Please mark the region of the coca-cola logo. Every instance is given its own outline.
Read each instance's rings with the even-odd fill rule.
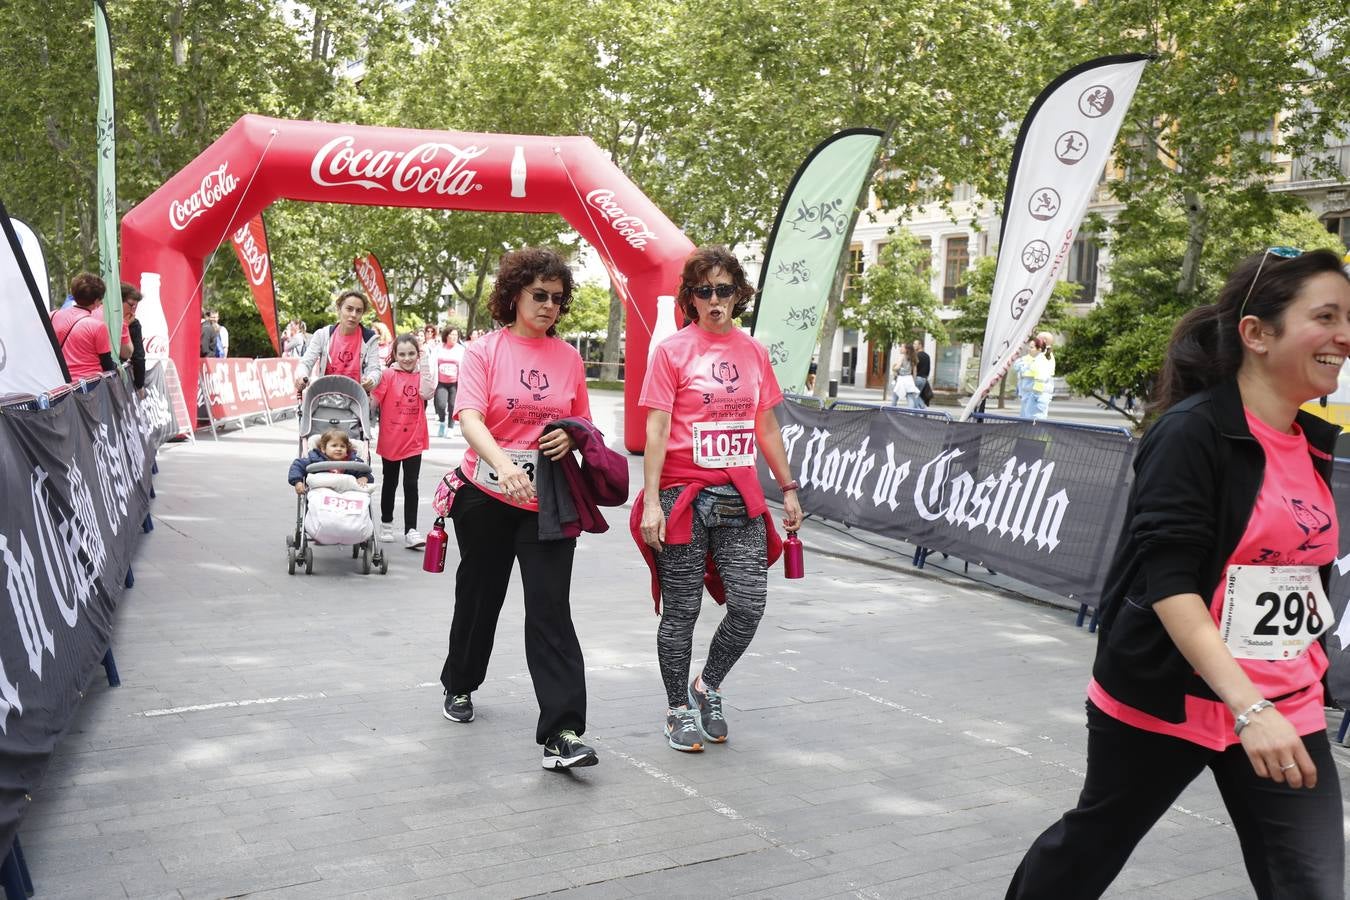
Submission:
[[[250,282],[255,286],[262,286],[267,278],[270,266],[269,257],[256,240],[249,224],[245,224],[233,235],[232,239]]]
[[[466,167],[469,162],[485,153],[488,148],[475,146],[460,148],[448,143],[426,142],[405,151],[356,148],[354,136],[341,136],[328,142],[314,155],[310,170],[312,181],[321,186],[355,185],[374,190],[390,190],[402,193],[439,194],[462,196],[483,187],[475,181],[477,171]]]
[[[369,258],[359,258],[354,261],[356,274],[367,294],[372,300],[377,310],[382,316],[388,313],[390,306],[390,301],[386,292],[382,290],[374,266]]]
[[[657,235],[650,231],[648,225],[641,218],[630,215],[614,201],[614,192],[606,189],[595,189],[586,194],[586,201],[603,215],[614,229],[635,249],[643,249],[649,240],[657,240]]]
[[[169,221],[174,230],[184,230],[189,223],[201,215],[235,190],[239,183],[237,178],[228,172],[228,161],[206,174],[202,179],[196,191],[183,201],[176,200],[171,203],[169,211]]]

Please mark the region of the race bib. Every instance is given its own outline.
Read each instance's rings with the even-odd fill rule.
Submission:
[[[532,484],[535,483],[538,457],[538,449],[503,449],[510,461],[524,471]],[[481,457],[478,457],[473,474],[473,481],[484,489],[499,493],[504,493],[504,489],[499,482],[496,470]]]
[[[705,468],[728,468],[754,465],[756,452],[755,425],[753,420],[714,421],[693,423],[693,456],[695,464]]]
[[[1227,569],[1223,604],[1219,624],[1221,636],[1235,658],[1275,660],[1296,658],[1335,622],[1334,613],[1324,591],[1317,566],[1273,566],[1231,565]]]
[[[448,380],[456,380],[458,373],[458,363],[451,361],[445,361],[439,363],[438,367],[439,377]]]

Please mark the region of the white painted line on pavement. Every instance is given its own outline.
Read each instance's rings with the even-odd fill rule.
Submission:
[[[277,697],[224,701],[215,703],[142,711],[139,715],[146,717],[154,717],[193,712],[258,705],[264,705],[301,700],[320,699],[328,698],[326,693],[320,692],[311,694],[300,694]]]

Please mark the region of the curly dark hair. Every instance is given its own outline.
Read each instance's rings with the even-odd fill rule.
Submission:
[[[713,270],[720,269],[732,277],[736,292],[736,298],[730,318],[740,317],[748,308],[757,291],[749,284],[743,268],[735,255],[723,245],[706,245],[698,248],[686,259],[681,275],[681,280],[677,295],[677,304],[688,322],[695,322],[699,318],[694,302],[693,289],[699,286]]]
[[[69,292],[78,306],[85,307],[91,306],[102,300],[106,293],[106,285],[102,278],[95,274],[87,272],[82,272],[72,278],[69,284]]]
[[[559,313],[559,319],[569,311],[574,285],[572,271],[561,255],[551,249],[529,247],[505,253],[501,258],[494,285],[488,303],[489,310],[494,320],[505,327],[516,321],[516,302],[521,292],[536,280],[547,281],[556,279],[562,281],[564,298]],[[551,337],[556,335],[556,324],[546,332]]]

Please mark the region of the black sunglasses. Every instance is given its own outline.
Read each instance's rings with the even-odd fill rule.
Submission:
[[[691,289],[691,293],[700,300],[710,300],[714,294],[720,299],[729,299],[736,293],[737,289],[734,284],[719,284],[717,285],[701,285]]]
[[[526,291],[533,301],[541,305],[545,305],[551,302],[560,307],[564,304],[567,296],[563,293],[550,293],[546,291],[536,289]]]

